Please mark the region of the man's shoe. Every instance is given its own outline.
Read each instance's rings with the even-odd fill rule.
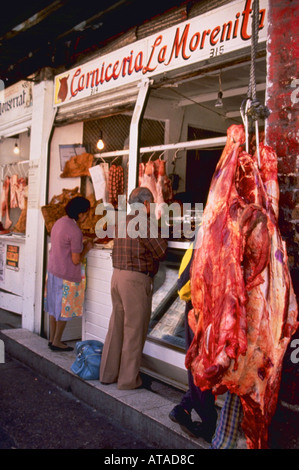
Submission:
[[[176,405],[173,409],[169,414],[169,418],[174,422],[178,424],[184,432],[185,432],[190,436],[195,438],[200,437],[197,435],[196,424],[198,423],[193,423],[190,414],[180,405]]]
[[[196,437],[201,437],[207,442],[211,444],[214,433],[214,431],[212,432],[207,429],[206,428],[203,424],[204,423],[197,422],[193,422],[194,430],[195,435],[196,433]]]
[[[52,344],[50,347],[50,348],[52,351],[63,352],[69,352],[74,350],[74,348],[69,346],[68,346],[64,348],[59,347]]]

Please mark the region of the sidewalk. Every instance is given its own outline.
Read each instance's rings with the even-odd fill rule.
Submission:
[[[0,331],[0,338],[4,341],[6,353],[38,372],[63,389],[69,391],[77,398],[96,409],[105,410],[105,414],[113,415],[119,424],[135,433],[145,441],[153,445],[159,442],[159,448],[170,449],[209,449],[209,444],[202,439],[193,439],[181,431],[180,427],[169,419],[168,414],[175,404],[177,404],[183,393],[153,379],[151,390],[144,389],[123,391],[117,389],[115,384],[109,385],[103,385],[98,381],[84,381],[71,372],[70,368],[75,358],[75,352],[53,353],[48,347],[48,340],[24,329],[19,329],[6,329]]]
[[[146,389],[124,391],[117,389],[116,384],[104,385],[97,381],[84,381],[71,372],[70,368],[75,358],[75,352],[54,353],[48,347],[48,340],[43,338],[38,335],[21,328],[0,329],[0,337],[4,342],[6,353],[23,363],[43,376],[84,403],[108,415],[115,417],[115,421],[126,429],[131,431],[142,440],[155,448],[164,449],[209,449],[209,445],[204,439],[194,439],[185,434],[180,427],[169,419],[168,415],[173,406],[179,403],[183,392],[153,379],[150,390]],[[271,426],[271,449],[299,449],[298,419],[299,411],[297,407],[288,407],[279,405]],[[244,435],[240,431],[237,447],[239,449],[247,449]]]

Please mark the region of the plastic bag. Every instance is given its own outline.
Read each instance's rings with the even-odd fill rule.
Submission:
[[[100,341],[94,340],[84,340],[76,343],[76,359],[71,367],[71,371],[80,377],[85,380],[95,380],[99,379],[99,371],[102,353],[103,345]]]

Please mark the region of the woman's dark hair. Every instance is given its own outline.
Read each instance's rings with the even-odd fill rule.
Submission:
[[[88,211],[90,208],[90,201],[87,199],[81,196],[77,196],[69,201],[65,208],[66,214],[71,218],[77,220],[80,213],[84,213]]]

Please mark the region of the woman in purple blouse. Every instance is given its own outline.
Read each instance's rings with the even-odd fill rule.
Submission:
[[[85,269],[84,260],[87,253],[94,244],[90,241],[83,240],[83,235],[79,226],[85,219],[90,209],[90,202],[84,197],[79,196],[72,199],[67,205],[65,209],[66,215],[56,221],[51,231],[51,248],[49,254],[46,284],[45,305],[45,310],[49,315],[50,331],[49,346],[52,351],[70,351],[73,349],[61,341],[62,335],[66,325],[66,322],[75,317],[82,316],[85,287]]]

